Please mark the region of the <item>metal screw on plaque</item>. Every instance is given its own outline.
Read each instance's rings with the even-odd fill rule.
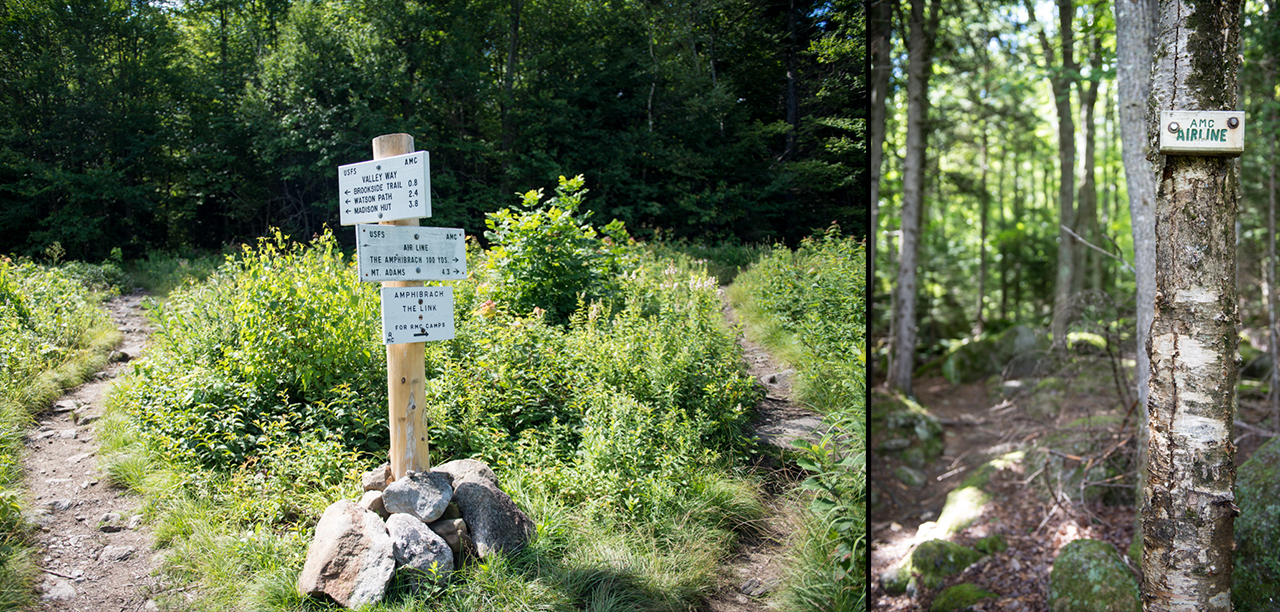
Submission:
[[[1239,119],[1235,117],[1230,117],[1227,122],[1229,128],[1234,129],[1239,126]]]
[[[1176,122],[1171,122],[1168,127],[1169,131],[1172,133],[1177,133],[1180,129],[1180,125]]]

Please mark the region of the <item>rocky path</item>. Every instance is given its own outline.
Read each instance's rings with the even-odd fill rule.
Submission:
[[[93,378],[58,399],[48,410],[36,415],[37,424],[27,432],[24,463],[29,506],[34,509],[36,563],[43,571],[38,609],[46,611],[120,612],[157,609],[150,597],[159,589],[153,570],[150,529],[143,525],[139,499],[108,483],[98,466],[96,422],[103,413],[105,396],[114,378],[129,367],[127,362],[139,356],[146,344],[150,329],[142,313],[142,295],[135,294],[112,299],[107,306],[125,339],[112,355],[110,364]]]
[[[791,380],[796,371],[785,368],[763,347],[740,335],[738,339],[743,348],[748,373],[756,379],[766,392],[757,407],[757,414],[752,425],[761,441],[778,448],[778,454],[764,457],[756,470],[765,474],[765,506],[767,513],[750,533],[743,534],[731,557],[724,562],[716,590],[708,599],[706,609],[712,612],[758,612],[771,609],[769,597],[783,581],[788,561],[788,537],[798,529],[797,516],[801,508],[785,496],[802,478],[801,471],[778,460],[782,448],[791,448],[792,439],[812,438],[821,421],[821,416],[792,403]],[[731,326],[738,322],[735,310],[725,301],[723,309],[726,320]]]

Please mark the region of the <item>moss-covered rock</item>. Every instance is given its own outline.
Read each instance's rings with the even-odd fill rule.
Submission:
[[[1110,543],[1094,540],[1085,539],[1072,542],[1063,548],[1054,563],[1050,575],[1049,606],[1050,612],[1141,612],[1137,582],[1121,560],[1118,552]]]
[[[1273,438],[1237,470],[1236,501],[1242,513],[1234,521],[1236,548],[1232,593],[1234,608],[1240,610],[1280,610],[1280,438]]]
[[[975,548],[979,551],[985,554],[990,554],[1006,550],[1008,546],[1002,535],[997,533],[980,539],[975,544]]]
[[[881,453],[895,456],[914,468],[920,469],[940,455],[945,445],[943,426],[921,406],[913,401],[902,399],[900,402],[901,408],[888,414],[879,429],[880,437],[878,448]]]
[[[936,596],[930,608],[930,612],[959,612],[969,609],[975,604],[984,599],[1000,597],[996,594],[971,583],[963,583],[946,588]]]
[[[911,555],[913,572],[918,575],[919,583],[928,588],[938,588],[946,577],[960,572],[981,558],[982,554],[973,549],[943,540],[930,540],[919,545]]]
[[[924,542],[918,546],[896,567],[882,574],[881,583],[886,592],[895,595],[905,592],[914,593],[919,585],[928,588],[938,588],[946,577],[960,572],[983,556],[978,551],[948,541],[935,539]]]
[[[895,468],[894,473],[898,480],[909,487],[914,488],[919,488],[924,486],[927,481],[927,477],[924,472],[908,466],[903,465]]]

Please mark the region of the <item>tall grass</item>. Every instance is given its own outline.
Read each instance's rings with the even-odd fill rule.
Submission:
[[[80,383],[106,363],[106,353],[119,342],[120,335],[101,303],[116,292],[115,283],[122,277],[115,266],[96,266],[75,262],[59,265],[46,265],[0,258],[0,609],[16,609],[31,603],[36,571],[26,539],[28,527],[22,517],[22,441],[35,413],[46,408],[65,390]]]
[[[743,430],[758,393],[740,368],[740,348],[721,329],[716,284],[697,268],[658,258],[613,231],[607,248],[624,268],[612,278],[608,301],[579,303],[565,321],[555,319],[512,284],[523,282],[484,264],[489,254],[471,249],[471,278],[454,282],[456,339],[426,345],[426,397],[433,464],[470,456],[489,462],[516,503],[536,522],[538,535],[526,550],[468,566],[430,600],[398,589],[376,610],[623,609],[686,610],[708,591],[718,562],[742,529],[764,513],[757,489],[736,467],[751,443]],[[359,493],[359,473],[386,460],[386,412],[376,289],[361,283],[328,234],[305,246],[276,235],[228,259],[202,283],[183,285],[154,314],[157,335],[148,357],[117,383],[101,428],[102,460],[112,478],[143,493],[171,575],[199,586],[194,609],[306,610],[316,606],[292,590],[315,521],[330,502]],[[532,252],[508,241],[502,257]]]
[[[798,544],[795,568],[784,597],[793,610],[847,611],[865,608],[865,388],[865,252],[862,245],[840,234],[835,224],[821,236],[805,240],[795,252],[778,246],[738,278],[729,295],[747,324],[747,333],[767,346],[798,370],[795,399],[823,414],[826,433],[817,443],[800,442],[798,463],[811,473],[804,486],[811,494],[809,519]]]

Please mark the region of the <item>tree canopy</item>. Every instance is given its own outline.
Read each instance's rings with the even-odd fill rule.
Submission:
[[[303,236],[337,224],[336,166],[367,159],[370,138],[405,131],[431,153],[434,223],[482,233],[484,214],[518,201],[516,193],[554,184],[558,175],[586,175],[596,213],[626,222],[633,234],[718,239],[795,241],[836,220],[853,234],[865,234],[864,80],[863,8],[851,0],[623,0],[445,0],[430,3],[381,0],[17,0],[0,8],[0,252],[34,254],[57,240],[72,257],[99,258],[118,245],[130,256],[155,248],[212,247],[258,235],[275,226]]]

